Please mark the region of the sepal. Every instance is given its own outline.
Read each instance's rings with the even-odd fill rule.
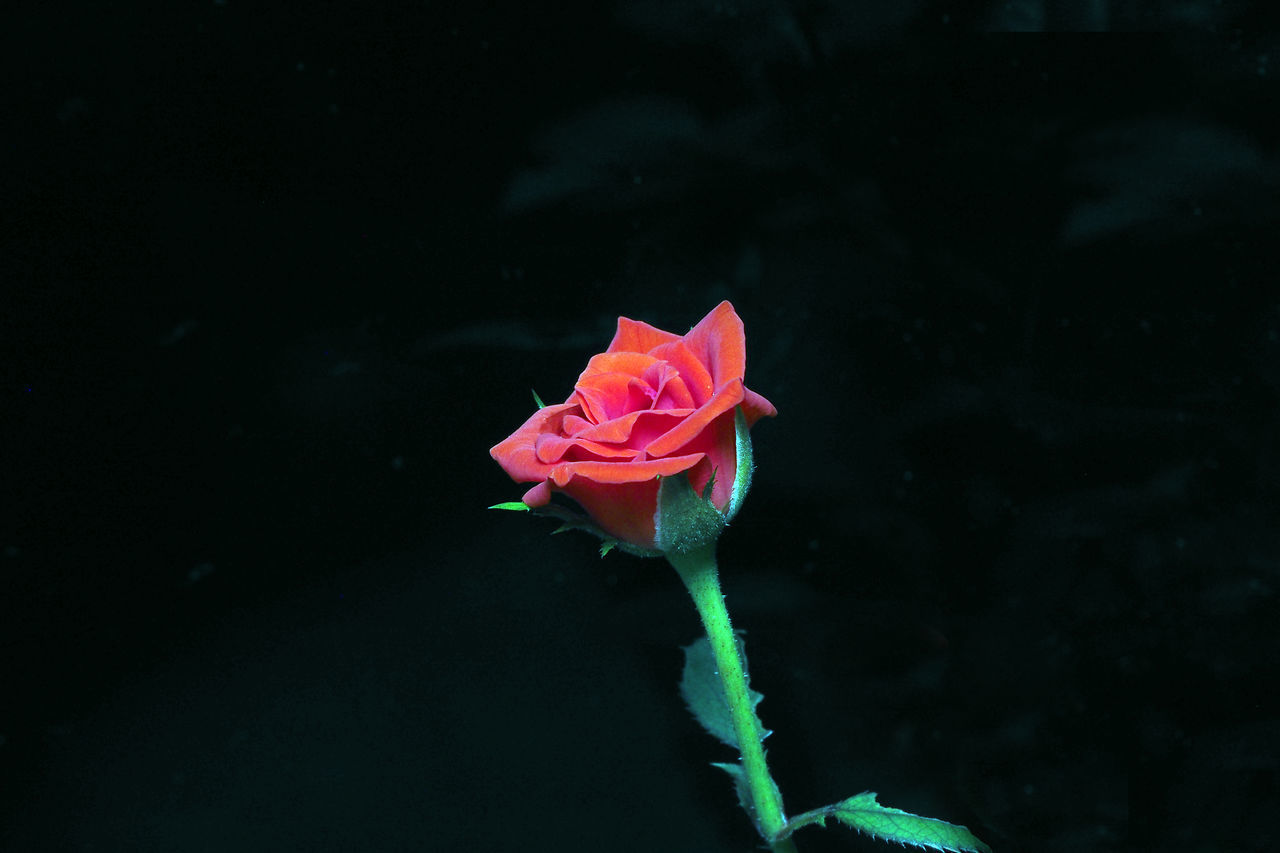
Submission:
[[[739,511],[749,489],[754,471],[753,450],[749,430],[743,410],[740,405],[735,411],[735,454],[736,458],[735,477],[728,505],[724,514],[726,523],[732,520]]]
[[[552,531],[552,535],[571,530],[582,530],[595,536],[601,540],[599,551],[601,558],[615,548],[639,557],[663,557],[662,552],[645,548],[617,539],[592,522],[590,518],[558,504],[550,503],[536,509],[520,501],[495,504],[488,509],[494,509],[531,512],[538,516],[555,518],[561,522],[560,526]]]
[[[510,501],[489,506],[488,509],[493,509],[513,511],[529,511],[533,509],[522,501]]]
[[[686,473],[682,473],[660,478],[655,519],[655,542],[659,551],[668,554],[688,554],[705,550],[713,550],[716,542],[727,523],[725,516],[707,499],[695,492]]]

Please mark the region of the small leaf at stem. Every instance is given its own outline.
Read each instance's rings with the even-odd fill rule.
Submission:
[[[966,827],[912,814],[902,810],[879,805],[874,792],[863,792],[838,803],[798,815],[788,821],[782,837],[786,837],[799,828],[815,823],[825,826],[826,818],[833,817],[845,824],[876,839],[951,853],[992,853],[991,848],[975,837]]]
[[[530,507],[521,501],[512,501],[510,502],[504,502],[490,506],[489,509],[494,509],[516,511],[530,511]]]
[[[709,640],[704,636],[684,648],[685,662],[680,688],[681,694],[691,712],[702,726],[712,735],[728,746],[740,749],[734,730],[731,713]],[[753,690],[747,690],[753,711],[764,696]],[[737,641],[739,654],[746,670],[745,650],[743,641],[738,636]],[[756,718],[757,728],[761,733],[761,741],[769,734]]]

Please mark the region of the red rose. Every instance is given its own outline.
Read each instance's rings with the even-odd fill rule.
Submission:
[[[727,300],[716,307],[683,337],[620,316],[617,331],[606,352],[592,357],[566,403],[542,407],[508,438],[491,449],[491,455],[515,481],[537,483],[522,498],[533,509],[548,504],[553,491],[564,493],[578,503],[596,526],[620,541],[645,550],[654,550],[658,478],[685,473],[697,495],[702,493],[715,472],[709,500],[722,513],[727,510],[738,474],[735,440],[735,410],[741,407],[748,428],[762,417],[777,414],[773,404],[744,386],[745,342],[743,323]]]

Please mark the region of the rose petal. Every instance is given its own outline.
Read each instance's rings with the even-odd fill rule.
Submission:
[[[695,406],[701,406],[712,396],[715,387],[712,376],[703,361],[681,340],[657,347],[652,353],[654,357],[665,361],[678,371],[691,395]]]
[[[535,508],[544,506],[550,502],[551,494],[551,490],[549,481],[544,480],[527,491],[521,499],[527,506]]]
[[[634,412],[604,423],[593,425],[575,435],[575,438],[629,447],[638,450],[645,450],[650,442],[678,425],[680,421],[690,414],[693,410],[667,410]]]
[[[564,461],[606,460],[629,461],[637,458],[640,452],[635,449],[591,441],[578,438],[568,438],[547,433],[538,437],[536,444],[536,453],[539,461],[549,464],[554,464]]]
[[[597,461],[563,462],[551,468],[550,479],[554,485],[563,489],[573,478],[577,477],[601,483],[630,483],[643,482],[658,476],[670,476],[688,469],[702,459],[703,453],[685,455],[631,462],[611,462]]]
[[[558,476],[552,480],[556,487],[577,502],[598,526],[619,539],[648,548],[654,547],[654,521],[658,481],[657,475],[669,476],[689,470],[698,465],[704,458],[700,453],[646,463],[572,463],[572,471],[562,483]],[[571,465],[557,466],[557,474],[565,473]],[[640,477],[636,480],[621,478]]]
[[[583,479],[576,479],[564,490],[601,529],[620,540],[645,548],[655,548],[655,518],[658,483],[657,479],[642,483],[616,484],[602,484]]]
[[[654,410],[686,409],[691,410],[698,407],[683,378],[673,370],[671,376],[664,381],[654,403]]]
[[[546,406],[536,411],[508,438],[491,448],[490,454],[515,482],[532,482],[545,479],[548,475],[550,466],[538,460],[536,453],[536,440],[540,434],[558,432],[562,421],[571,414],[576,415],[580,413],[579,405],[567,403]]]
[[[771,417],[777,415],[777,411],[773,404],[761,395],[744,387],[744,398],[742,404],[748,428],[762,417]]]
[[[685,343],[693,353],[709,370],[715,387],[719,388],[730,379],[744,379],[746,361],[745,334],[743,323],[728,301],[724,301],[705,316],[683,339]]]
[[[716,418],[740,404],[743,399],[743,387],[740,380],[733,380],[718,390],[712,399],[659,438],[648,444],[645,449],[650,455],[660,457],[680,450],[697,436]]]
[[[658,329],[646,323],[629,319],[624,317],[619,317],[617,330],[613,339],[606,350],[607,353],[623,352],[646,353],[661,344],[680,339],[678,335]]]
[[[597,373],[580,379],[575,390],[582,400],[589,418],[602,422],[616,418],[630,412],[646,410],[652,406],[653,390],[642,380],[623,373]]]
[[[642,376],[646,370],[657,363],[658,359],[646,352],[607,352],[593,356],[579,378],[579,383],[584,378],[598,374],[606,374],[621,373],[636,377]]]
[[[596,426],[593,423],[578,415],[570,414],[565,416],[561,424],[561,431],[568,436],[573,436],[585,429]]]

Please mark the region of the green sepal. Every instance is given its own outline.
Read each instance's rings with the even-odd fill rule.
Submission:
[[[684,647],[685,663],[680,684],[681,695],[690,711],[706,731],[726,745],[741,751],[734,729],[731,712],[709,640],[705,636]],[[745,674],[747,667],[744,642],[739,631],[735,638]],[[753,713],[764,696],[748,687],[748,694]],[[761,742],[772,732],[764,729],[757,715],[756,726]]]
[[[716,542],[727,523],[724,515],[707,499],[695,492],[686,473],[682,472],[668,477],[660,477],[655,518],[655,540],[658,550],[666,554],[688,554],[704,550],[713,550]]]
[[[531,389],[531,393],[538,408],[541,409],[546,407],[546,405],[541,399],[535,390]]]
[[[874,792],[863,792],[834,805],[826,806],[789,819],[778,838],[786,838],[798,829],[815,823],[824,827],[827,817],[834,817],[842,823],[879,840],[952,853],[992,853],[991,848],[974,836],[966,827],[912,814],[903,810],[879,805]]]
[[[603,557],[615,548],[639,557],[661,557],[662,553],[652,549],[647,549],[617,539],[592,522],[588,517],[555,503],[549,503],[543,506],[534,508],[526,505],[522,502],[506,502],[489,508],[496,509],[521,510],[529,511],[538,516],[555,518],[562,523],[552,532],[552,536],[570,530],[581,530],[591,534],[602,540],[599,556]]]
[[[714,487],[718,471],[713,469],[712,473],[702,491],[701,497],[705,501],[711,502]]]
[[[724,514],[726,523],[734,518],[742,506],[750,486],[754,469],[753,452],[750,434],[743,410],[740,405],[735,411],[735,445],[736,465],[735,478],[728,505]]]

